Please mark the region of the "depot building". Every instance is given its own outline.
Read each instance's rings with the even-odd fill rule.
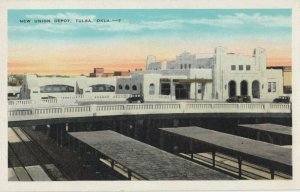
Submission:
[[[149,55],[147,58],[145,71],[137,71],[131,72],[129,76],[97,77],[75,77],[71,78],[51,77],[39,77],[32,75],[27,75],[23,83],[20,94],[22,98],[28,99],[33,98],[40,98],[50,96],[54,97],[73,96],[80,96],[118,95],[139,94],[144,95],[145,100],[158,100],[162,99],[167,100],[187,100],[191,99],[195,100],[218,100],[223,101],[232,96],[247,95],[254,99],[267,100],[271,100],[283,94],[283,74],[281,69],[267,68],[267,58],[266,51],[262,48],[255,48],[252,55],[243,55],[229,52],[226,48],[221,47],[217,47],[212,54],[197,55],[186,52],[179,55],[172,61],[157,61],[155,56]]]

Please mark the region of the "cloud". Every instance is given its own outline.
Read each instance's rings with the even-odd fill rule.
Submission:
[[[203,18],[187,20],[179,19],[168,20],[156,21],[142,21],[138,23],[131,23],[128,21],[123,21],[120,23],[113,23],[96,24],[98,23],[88,24],[90,28],[100,31],[111,31],[109,32],[118,31],[123,31],[136,32],[144,30],[153,30],[174,29],[178,29],[183,28],[187,25],[205,25],[217,27],[228,28],[234,27],[253,26],[270,27],[291,28],[291,16],[284,16],[276,15],[278,16],[261,15],[260,13],[250,14],[240,13],[236,13],[231,15],[219,15],[215,18]]]
[[[10,25],[9,30],[14,31],[28,32],[33,31],[40,31],[54,33],[63,33],[66,31],[68,31],[78,29],[74,26],[65,24],[53,24],[50,23],[46,24],[37,24],[33,26],[11,26]]]
[[[276,16],[264,15],[259,13],[249,14],[241,13],[237,13],[229,15],[218,15],[214,18],[206,18],[184,19],[175,19],[155,21],[149,21],[131,22],[127,20],[121,20],[121,22],[104,22],[99,23],[95,22],[98,16],[94,15],[85,15],[74,13],[69,12],[67,13],[63,13],[44,15],[40,14],[26,15],[25,17],[29,19],[48,19],[52,21],[55,19],[69,19],[72,23],[55,23],[28,25],[9,26],[9,29],[13,31],[34,31],[38,30],[53,33],[63,33],[68,31],[77,30],[84,28],[89,28],[93,30],[99,31],[116,32],[120,31],[127,32],[137,32],[145,30],[149,30],[180,29],[188,26],[186,25],[198,25],[218,27],[227,28],[253,26],[267,27],[280,28],[291,28],[291,16],[274,15]],[[95,21],[92,23],[76,23],[76,19],[89,19]]]
[[[256,13],[251,15],[243,13],[237,13],[233,15],[218,15],[218,19],[215,20],[216,24],[221,24],[222,26],[222,22],[230,24],[230,23],[240,25],[246,25],[250,24],[263,26],[266,27],[291,27],[291,17],[289,16],[281,16],[279,15],[275,16],[263,15],[259,13]]]
[[[27,15],[24,17],[31,19],[48,19],[52,20],[57,19],[70,19],[71,21],[75,21],[77,19],[89,19],[93,20],[97,17],[94,15],[83,15],[69,12],[67,13],[62,13],[46,15],[39,14]]]

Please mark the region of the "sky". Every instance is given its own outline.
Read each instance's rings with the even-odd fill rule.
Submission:
[[[239,53],[252,56],[254,48],[261,47],[266,49],[268,66],[291,66],[291,9],[217,9],[213,10],[207,9],[154,9],[150,10],[126,9],[64,10],[9,10],[8,15],[8,74],[55,74],[72,75],[89,74],[96,67],[104,67],[106,72],[112,72],[118,70],[133,70],[137,68],[145,68],[147,55],[155,55],[158,61],[173,60],[182,52],[187,51],[193,54],[213,53],[215,48],[219,46],[226,47],[229,52]],[[41,23],[36,23],[37,19],[48,21]],[[55,22],[61,20],[65,22]]]

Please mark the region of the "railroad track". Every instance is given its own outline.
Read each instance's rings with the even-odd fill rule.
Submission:
[[[244,161],[243,160],[242,169],[242,178],[240,179],[246,179],[259,180],[270,179],[270,174],[269,170],[263,167]],[[221,153],[216,153],[215,162],[215,169],[229,174],[233,176],[238,177],[238,163],[236,159]],[[197,154],[193,154],[193,161],[200,164],[212,167],[212,155],[209,153],[199,153]],[[293,178],[291,176],[280,172],[275,172],[275,179],[280,180],[289,179]],[[191,160],[190,155],[190,154],[181,153],[178,155],[187,159]]]
[[[9,155],[10,153],[9,163],[14,170],[19,180],[24,181],[22,180],[33,181],[62,181],[69,180],[69,178],[63,171],[59,169],[56,162],[37,142],[33,139],[21,128],[11,128],[10,133],[11,137],[15,137],[14,139],[19,142],[9,142]],[[20,175],[18,168],[22,170]]]

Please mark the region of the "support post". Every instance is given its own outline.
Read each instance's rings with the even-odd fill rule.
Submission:
[[[160,148],[162,149],[166,148],[164,146],[164,134],[161,130],[160,135]]]
[[[260,140],[260,135],[261,135],[260,131],[257,131],[257,136],[256,140]]]
[[[271,178],[271,180],[274,180],[275,172],[274,168],[273,167],[272,165],[270,168]]]
[[[215,166],[215,155],[216,153],[214,149],[212,152],[212,164],[214,168]]]
[[[191,159],[193,159],[193,141],[190,141],[190,147],[191,155]]]
[[[60,136],[59,132],[59,128],[56,124],[55,128],[56,130],[56,143],[58,147],[59,145],[59,134]]]
[[[64,130],[65,130],[62,126],[60,129],[61,134],[60,138],[61,136],[60,147],[63,147],[64,137]]]
[[[128,179],[131,180],[131,176],[132,176],[131,170],[128,170]]]
[[[114,165],[115,163],[112,159],[111,163],[111,167],[113,171],[114,169]]]
[[[243,177],[242,176],[242,158],[239,154],[238,159],[238,165],[239,169],[238,167],[239,171],[239,178]]]

